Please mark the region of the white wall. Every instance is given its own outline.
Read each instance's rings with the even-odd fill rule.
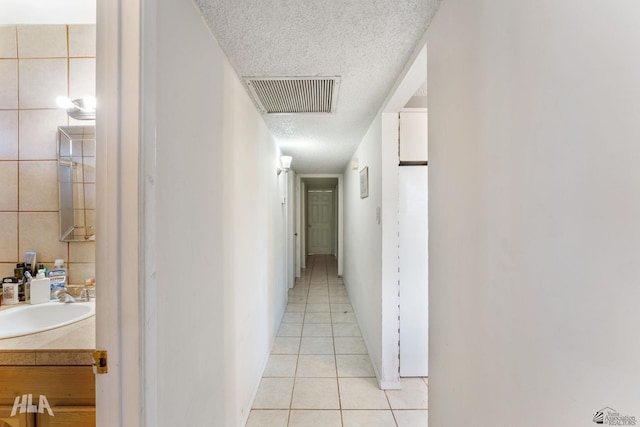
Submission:
[[[587,1],[450,0],[443,2],[428,32],[430,272],[430,343],[429,420],[431,426],[580,426],[591,425],[594,412],[607,406],[640,419],[640,311],[640,247],[640,119],[640,3],[634,0]]]
[[[381,226],[376,219],[376,208],[381,206],[382,191],[381,150],[381,118],[375,119],[353,157],[358,158],[359,164],[358,170],[351,170],[350,162],[344,172],[344,282],[361,329],[373,365],[379,379],[382,369],[382,335],[381,326],[382,322],[381,267]],[[369,197],[360,199],[360,172],[364,167],[368,167],[369,175]]]
[[[152,292],[145,293],[146,310],[154,312],[146,340],[155,347],[147,351],[143,364],[151,361],[149,355],[155,352],[156,378],[148,373],[146,409],[158,426],[188,425],[243,426],[245,421],[274,337],[286,303],[286,289],[284,263],[284,212],[280,203],[280,183],[275,171],[279,152],[235,73],[192,3],[162,0],[157,3],[157,39],[145,41],[150,53],[157,44],[155,69],[145,68],[142,81],[156,78],[155,91],[146,92],[145,112],[156,110],[156,151],[147,154],[144,161],[156,163],[155,193],[157,202],[151,214],[156,216],[155,245],[145,251],[155,253],[156,267]]]
[[[352,171],[349,163],[345,170],[344,215],[345,219],[344,236],[345,257],[344,274],[345,283],[377,376],[380,387],[386,389],[400,389],[399,364],[399,322],[398,225],[399,191],[398,170],[399,158],[398,154],[399,122],[398,113],[412,96],[425,81],[427,60],[426,46],[420,44],[397,81],[353,156],[359,163],[358,171]],[[359,198],[359,171],[369,165],[369,198],[363,200]],[[378,208],[380,213],[379,222],[377,216]]]
[[[382,312],[382,322],[380,326],[382,330],[382,363],[378,378],[381,388],[388,389],[396,389],[401,387],[399,375],[399,343],[400,339],[399,330],[399,303],[399,233],[399,158],[398,154],[399,128],[399,118],[398,113],[385,112],[381,114],[382,187],[381,212],[382,238],[381,258],[382,270],[381,280]]]
[[[224,159],[223,136],[225,58],[190,2],[161,1],[157,3],[156,144],[157,175],[155,180],[157,199],[155,212],[157,216],[156,245],[156,300],[155,306],[157,367],[157,408],[147,408],[156,413],[158,426],[185,425],[225,425],[226,406],[229,396],[225,387],[225,376],[234,374],[226,365],[229,349],[225,344],[225,322],[232,317],[233,308],[229,306],[225,288],[224,227]]]
[[[224,327],[225,342],[229,349],[224,362],[227,378],[225,391],[230,397],[235,389],[235,399],[228,401],[226,426],[243,426],[249,413],[267,358],[286,306],[287,294],[285,251],[285,227],[286,209],[294,203],[280,204],[286,189],[293,193],[293,183],[285,184],[286,179],[293,180],[293,173],[277,175],[276,170],[280,153],[234,70],[225,59],[223,127],[224,131],[224,198],[218,201],[224,203],[224,281],[219,284],[224,287],[227,314]],[[293,250],[291,242],[287,249],[291,256],[289,265],[293,265]],[[288,276],[293,281],[293,270]]]

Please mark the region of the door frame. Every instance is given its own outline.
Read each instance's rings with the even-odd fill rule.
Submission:
[[[399,136],[399,113],[427,78],[427,51],[426,34],[392,89],[380,112],[381,116],[382,198],[381,220],[382,228],[382,263],[381,280],[382,318],[381,327],[382,357],[379,384],[382,389],[397,389],[401,387],[399,372],[400,351],[399,342],[399,326],[399,265],[398,234],[399,182],[398,178],[399,158],[398,146]]]
[[[99,427],[130,425],[147,425],[144,415],[146,399],[140,367],[145,333],[141,326],[144,294],[140,278],[142,204],[140,194],[144,194],[139,177],[141,169],[141,78],[141,55],[144,51],[144,41],[149,41],[154,33],[145,28],[146,39],[142,35],[142,20],[155,5],[155,0],[109,0],[97,2],[96,36],[97,48],[96,86],[99,103],[96,131],[97,146],[96,211],[96,279],[98,283],[96,305],[96,349],[108,350],[108,374],[96,375],[96,422]],[[145,25],[154,22],[147,18]]]
[[[337,233],[338,237],[337,248],[338,276],[343,276],[343,253],[344,225],[343,216],[344,178],[343,174],[297,174],[295,187],[298,192],[295,215],[296,221],[296,249],[296,265],[302,268],[296,268],[296,277],[301,277],[301,269],[306,267],[306,213],[306,193],[303,179],[308,178],[338,178],[337,194],[338,210]]]

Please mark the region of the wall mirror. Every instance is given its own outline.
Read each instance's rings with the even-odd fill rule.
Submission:
[[[57,133],[58,155],[59,222],[60,226],[60,241],[68,242],[73,241],[86,241],[95,240],[95,159],[95,126],[60,126]]]

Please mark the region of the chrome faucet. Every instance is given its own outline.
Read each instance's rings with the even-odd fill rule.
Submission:
[[[62,288],[55,291],[54,295],[58,300],[58,302],[67,303],[71,303],[76,302],[76,299],[64,288]]]

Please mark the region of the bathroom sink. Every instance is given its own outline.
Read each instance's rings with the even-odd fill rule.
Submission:
[[[0,311],[0,339],[14,337],[36,333],[68,325],[85,319],[95,315],[95,301],[87,302],[65,303],[54,301],[36,305],[21,305],[17,307]]]

